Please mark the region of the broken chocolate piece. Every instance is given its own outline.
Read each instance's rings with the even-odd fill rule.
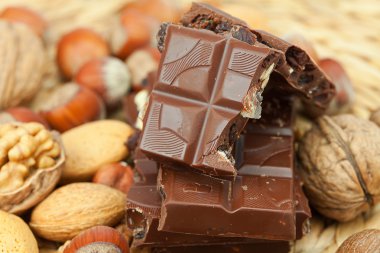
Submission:
[[[173,25],[168,25],[166,30],[165,47],[159,69],[157,80],[151,94],[148,107],[144,117],[144,127],[139,148],[149,157],[158,161],[192,167],[203,173],[218,176],[235,176],[234,160],[231,154],[233,144],[249,118],[259,118],[261,113],[260,105],[262,99],[261,95],[266,85],[277,59],[271,49],[248,44],[228,36],[222,36],[206,30],[199,30]]]
[[[290,247],[289,242],[269,242],[267,243],[249,243],[234,245],[215,245],[193,246],[168,247],[166,248],[153,248],[151,253],[216,253],[214,252],[221,253],[256,253],[254,252],[261,253],[290,253]]]
[[[163,231],[158,231],[158,225],[160,216],[161,200],[157,187],[155,179],[157,175],[157,164],[143,156],[138,150],[136,154],[138,158],[135,162],[137,169],[143,180],[133,185],[128,194],[127,209],[127,224],[134,232],[134,239],[132,244],[132,248],[145,246],[164,247],[183,246],[206,245],[211,245],[228,244],[232,245],[244,243],[262,243],[268,241],[239,237],[240,238],[232,237],[219,237],[203,235],[198,235],[178,233],[174,233]],[[305,219],[310,218],[310,211],[307,200],[302,191],[300,185],[295,185],[294,189],[296,200],[297,239],[304,234],[302,232],[297,230],[306,224]]]
[[[136,150],[135,168],[139,175],[140,180],[136,180],[134,185],[131,188],[128,194],[127,207],[127,224],[134,232],[134,238],[132,247],[149,246],[181,246],[199,245],[226,244],[228,243],[233,244],[252,241],[252,239],[244,238],[231,238],[231,240],[226,240],[226,238],[220,237],[203,236],[178,233],[174,233],[162,231],[158,231],[158,226],[161,210],[161,197],[157,189],[157,184],[158,164],[144,156],[140,150]]]
[[[185,170],[176,170],[162,166],[158,176],[160,191],[163,199],[160,219],[159,230],[171,232],[214,236],[237,237],[243,237],[274,240],[295,240],[295,218],[293,196],[293,179],[283,176],[293,176],[291,171],[284,172],[273,170],[277,176],[265,175],[271,172],[263,170],[260,175],[253,175],[260,172],[255,170],[251,175],[239,176],[233,181],[214,178]]]
[[[140,224],[146,235],[135,241],[134,245],[173,245],[177,243],[182,243],[186,245],[196,245],[196,242],[218,243],[221,241],[208,239],[218,236],[229,236],[226,240],[236,243],[246,242],[247,238],[241,237],[237,240],[237,236],[242,236],[265,239],[276,239],[291,240],[302,236],[302,232],[295,230],[308,226],[306,221],[310,216],[310,210],[298,181],[293,180],[294,155],[292,126],[294,119],[293,101],[269,96],[264,103],[265,112],[262,119],[249,122],[243,135],[237,143],[234,151],[243,155],[237,156],[238,174],[235,182],[215,178],[185,170],[176,171],[168,169],[172,175],[164,175],[164,182],[161,177],[161,194],[165,197],[162,206],[167,209],[143,214],[145,220]],[[139,209],[144,210],[146,206],[155,206],[159,210],[161,201],[153,184],[147,191],[132,189],[128,195],[128,208],[127,215],[129,221],[135,224],[132,213]],[[138,194],[148,196],[149,192],[153,195],[150,202],[142,203]],[[250,214],[249,218],[238,217],[242,213]],[[159,220],[163,225],[158,229]],[[153,170],[158,171],[155,164]],[[178,232],[186,232],[187,236]],[[244,205],[249,206],[244,211]],[[226,192],[227,197],[221,195]],[[296,210],[294,215],[294,205]]]
[[[158,181],[163,200],[161,210],[159,230],[171,232],[195,234],[205,234],[213,236],[244,237],[277,240],[292,240],[296,238],[296,228],[294,208],[294,141],[292,129],[294,111],[292,107],[292,102],[273,98],[268,100],[263,105],[267,109],[262,119],[249,122],[244,133],[239,140],[235,152],[244,156],[236,155],[237,163],[239,167],[238,174],[234,181],[219,179],[181,169],[173,168],[167,165],[161,165]],[[277,119],[272,116],[283,114],[283,116]]]
[[[278,51],[281,58],[275,69],[288,83],[288,87],[283,87],[294,93],[298,94],[306,104],[308,112],[313,116],[319,115],[325,111],[335,94],[335,87],[323,72],[304,50],[281,39],[271,34],[264,31],[256,30],[251,29],[252,35],[246,34],[245,37],[254,37],[260,43],[274,50]],[[181,21],[184,26],[189,27],[211,30],[218,34],[223,34],[230,32],[233,27],[240,26],[248,28],[247,23],[236,18],[216,8],[204,3],[193,3],[191,9],[182,17]],[[224,27],[225,29],[218,29],[218,27]],[[203,25],[205,24],[213,24],[211,25]]]

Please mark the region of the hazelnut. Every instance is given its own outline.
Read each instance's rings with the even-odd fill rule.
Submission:
[[[149,73],[158,69],[158,67],[161,55],[157,48],[148,47],[148,48],[139,49],[134,52],[127,58],[126,63],[131,73],[132,83],[132,88],[137,91],[141,90],[146,85],[145,81]]]
[[[104,118],[105,114],[105,111],[103,103],[99,96],[88,88],[71,83],[69,83],[58,87],[54,90],[46,102],[42,106],[40,109],[41,114],[53,128],[61,132],[63,132],[87,122]]]
[[[337,61],[329,58],[325,58],[319,61],[319,66],[331,80],[335,84],[336,94],[330,105],[328,111],[331,114],[336,114],[340,112],[345,111],[353,104],[355,96],[353,85],[348,75],[341,64]]]
[[[380,185],[380,161],[380,128],[370,121],[346,114],[332,117],[324,116],[318,119],[315,126],[309,131],[305,135],[300,143],[298,152],[302,166],[300,173],[303,179],[305,192],[309,198],[311,205],[322,214],[330,218],[340,221],[347,221],[370,209],[379,200],[380,192],[379,183]]]
[[[127,4],[122,11],[131,10],[131,9],[139,11],[144,14],[155,18],[160,22],[175,22],[179,21],[180,11],[174,2],[172,2],[169,0],[136,0],[138,1],[133,1]]]
[[[34,11],[24,7],[19,6],[21,7],[12,6],[14,7],[9,7],[4,9],[0,14],[0,19],[2,19],[6,20],[10,22],[15,22],[22,23],[29,27],[34,32],[39,36],[42,37],[42,36],[44,32],[47,27],[47,23],[43,18],[43,17]]]
[[[115,229],[110,227],[104,226],[96,226],[82,232],[73,239],[68,246],[64,249],[63,253],[91,253],[95,252],[114,253],[128,253],[129,251],[128,243],[122,234]]]
[[[288,42],[297,46],[302,49],[306,51],[309,56],[316,62],[320,61],[319,60],[319,57],[311,41],[304,37],[302,34],[298,33],[288,33],[283,36],[283,39]]]
[[[79,28],[72,31],[62,36],[58,43],[57,48],[57,62],[60,69],[64,75],[68,78],[72,78],[78,69],[85,63],[93,59],[107,56],[110,54],[108,46],[105,40],[98,34],[92,30],[83,28]]]
[[[130,166],[128,166],[124,163],[113,163],[104,165],[98,170],[93,178],[93,182],[102,184],[110,186],[123,192],[127,194],[130,188],[133,183],[133,172]]]
[[[0,123],[19,122],[25,122],[23,123],[32,122],[37,122],[42,124],[47,128],[49,128],[49,126],[45,119],[40,116],[40,115],[25,107],[14,107],[6,110],[2,112],[0,112]]]
[[[153,18],[145,15],[138,11],[132,9],[130,10],[126,10],[121,14],[120,21],[116,27],[112,30],[111,39],[111,46],[113,54],[122,59],[126,59],[133,51],[139,48],[146,46],[155,42],[155,37],[159,27],[159,23]]]
[[[108,106],[112,106],[120,102],[123,97],[127,92],[130,88],[130,73],[128,69],[122,61],[116,58],[112,57],[106,57],[108,58],[97,59],[93,59],[86,63],[80,68],[76,74],[75,79],[76,83],[82,86],[84,86],[92,90],[98,94]]]
[[[362,253],[375,253],[380,251],[380,230],[378,229],[367,229],[352,235],[345,240],[338,249],[336,253],[345,253],[349,252]]]

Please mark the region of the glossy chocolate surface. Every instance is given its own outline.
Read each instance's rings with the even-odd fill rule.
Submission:
[[[170,25],[166,27],[165,45],[156,81],[150,96],[149,105],[145,115],[140,149],[150,158],[167,163],[180,164],[194,168],[203,173],[218,176],[235,176],[234,160],[230,152],[235,141],[249,118],[258,118],[261,112],[260,105],[262,99],[261,94],[267,82],[267,77],[272,70],[276,60],[270,48],[252,45],[229,36],[218,35],[210,31],[187,28],[175,25]]]
[[[134,239],[131,247],[151,246],[158,247],[189,246],[200,245],[234,245],[244,243],[257,243],[270,242],[261,240],[239,237],[240,238],[232,237],[219,237],[203,235],[198,235],[179,233],[175,233],[163,231],[158,231],[158,226],[161,210],[161,198],[157,188],[155,179],[157,176],[157,164],[146,158],[139,152],[137,152],[138,159],[136,159],[136,168],[141,176],[141,180],[133,186],[128,194],[127,211],[127,223],[130,228],[134,230]],[[304,230],[308,228],[306,221],[310,216],[310,211],[307,200],[304,195],[300,186],[299,180],[294,187],[296,202],[297,240],[303,235],[302,230],[298,231],[299,228]]]
[[[131,217],[141,215],[136,213],[136,209],[146,210],[143,215],[145,220],[140,226],[141,233],[133,245],[173,245],[177,244],[192,245],[198,245],[202,243],[220,243],[216,236],[234,237],[223,240],[232,243],[240,243],[249,239],[243,237],[279,240],[292,240],[296,238],[300,238],[307,227],[305,220],[311,216],[307,201],[298,182],[294,182],[294,165],[293,134],[291,128],[293,121],[292,100],[279,100],[268,96],[268,100],[263,105],[265,112],[262,119],[249,123],[237,144],[235,150],[236,155],[239,168],[235,182],[210,177],[184,169],[175,170],[169,169],[164,169],[165,174],[160,176],[161,194],[165,196],[161,210],[161,200],[154,181],[157,171],[157,163],[141,156],[136,163],[136,169],[140,171],[142,167],[150,172],[139,171],[152,176],[148,187],[135,185],[131,190],[128,196],[128,220],[135,224],[137,219]],[[150,196],[149,200],[141,201],[140,195],[145,197]],[[293,220],[296,214],[297,220]],[[187,235],[180,233],[192,233]]]
[[[292,101],[269,98],[263,104],[266,111],[262,119],[249,123],[244,134],[239,140],[236,150],[236,157],[239,168],[237,177],[233,181],[214,178],[182,169],[175,169],[166,165],[162,165],[158,178],[158,184],[163,198],[159,230],[196,234],[205,234],[215,236],[246,237],[263,239],[282,240],[293,240],[296,236],[294,206],[294,141],[291,127],[293,119]],[[279,113],[285,115],[281,118],[275,118]]]
[[[201,246],[183,247],[157,248],[153,248],[151,252],[154,253],[290,253],[290,246],[288,242],[272,242],[270,243],[250,243],[234,245],[213,245]]]

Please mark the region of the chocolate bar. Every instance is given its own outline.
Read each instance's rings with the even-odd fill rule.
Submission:
[[[242,158],[236,155],[237,163],[239,167],[238,174],[234,181],[215,178],[162,164],[158,179],[158,184],[163,198],[159,230],[195,234],[205,234],[213,236],[244,237],[278,240],[293,240],[296,236],[296,227],[294,209],[294,159],[293,134],[291,128],[294,113],[290,101],[273,98],[263,102],[266,108],[262,124],[260,120],[250,122],[246,129],[246,133],[240,138],[239,142],[244,144],[237,145],[236,154],[242,154]],[[284,115],[280,118],[272,117],[280,113]]]
[[[152,181],[153,177],[157,177],[157,168],[155,174],[152,173],[157,166],[153,161],[146,159],[141,159],[136,166],[141,166],[138,170],[143,173],[144,180],[132,186],[128,194],[127,211],[127,223],[130,228],[133,229],[134,237],[132,247],[151,246],[161,247],[164,246],[176,246],[180,245],[185,246],[199,245],[230,244],[234,244],[253,241],[252,239],[244,238],[231,238],[215,237],[204,235],[192,235],[180,233],[174,233],[158,230],[158,226],[161,210],[161,197],[157,190],[157,183]]]
[[[290,246],[288,242],[272,242],[270,243],[252,243],[233,245],[216,245],[190,246],[192,247],[184,246],[179,247],[157,248],[153,248],[150,253],[216,253],[214,252],[221,253],[290,253]]]
[[[149,246],[176,246],[180,245],[185,246],[209,244],[207,245],[218,244],[233,244],[252,241],[251,239],[245,238],[231,238],[231,240],[226,240],[226,238],[218,237],[191,235],[180,233],[174,233],[162,231],[158,231],[158,226],[161,210],[161,197],[157,189],[157,184],[158,164],[155,162],[145,157],[142,152],[137,149],[135,153],[135,169],[140,177],[131,188],[128,194],[127,209],[127,224],[134,232],[134,238],[132,247]]]
[[[183,246],[206,245],[217,245],[226,244],[233,245],[245,243],[262,243],[267,241],[240,237],[238,238],[231,237],[231,238],[202,235],[197,235],[178,233],[174,233],[163,231],[158,231],[158,226],[161,210],[161,198],[158,192],[155,178],[157,177],[157,163],[144,157],[140,152],[136,152],[137,158],[135,162],[135,167],[141,176],[141,180],[133,186],[128,194],[127,211],[127,224],[134,232],[134,239],[132,244],[132,248],[144,246],[164,247]],[[310,210],[307,201],[301,189],[300,185],[295,185],[296,207],[297,235],[297,239],[301,238],[307,226],[306,220],[310,217]],[[304,229],[299,231],[297,229]]]
[[[237,173],[234,166],[234,160],[231,154],[232,147],[249,118],[259,118],[261,113],[260,105],[262,99],[261,95],[267,83],[269,76],[277,61],[276,54],[272,49],[262,46],[256,46],[254,42],[247,43],[244,36],[239,40],[229,36],[219,35],[207,30],[200,30],[174,25],[168,25],[165,29],[165,46],[163,51],[156,82],[151,93],[148,107],[145,114],[141,142],[139,148],[149,157],[158,161],[167,163],[178,164],[196,169],[200,172],[216,176],[234,177]]]
[[[179,180],[174,180],[172,176],[165,175],[165,183],[161,177],[162,191],[167,202],[163,201],[163,207],[171,210],[160,210],[161,200],[155,190],[156,185],[154,181],[157,171],[157,163],[147,159],[137,159],[136,168],[145,166],[155,169],[149,173],[152,179],[148,188],[133,186],[128,196],[128,215],[131,227],[135,224],[139,223],[137,231],[141,232],[135,241],[133,245],[170,245],[174,244],[195,245],[201,242],[214,243],[219,243],[215,236],[243,236],[266,239],[279,239],[290,240],[302,237],[303,231],[307,231],[307,218],[311,217],[306,198],[302,192],[301,187],[293,182],[293,167],[294,158],[292,125],[294,113],[291,100],[280,100],[274,97],[263,103],[264,111],[262,119],[249,123],[235,148],[237,158],[238,174],[238,182],[233,184],[231,181],[213,178],[186,170],[174,171],[180,176]],[[231,231],[223,231],[207,230],[208,227],[218,227],[230,229],[230,224],[224,224],[225,221],[231,222],[239,213],[223,213],[225,209],[220,210],[222,217],[218,217],[213,213],[199,211],[199,208],[216,209],[223,204],[231,200],[227,199],[224,203],[219,199],[215,200],[215,194],[210,194],[210,190],[219,193],[230,186],[235,190],[235,195],[231,194],[230,199],[236,199],[236,194],[252,193],[249,200],[252,205],[251,213],[245,210],[252,217],[236,221],[235,234],[231,235]],[[223,241],[238,243],[246,242],[247,238],[232,238],[223,238]],[[252,230],[255,229],[254,233],[249,234],[238,234],[245,229],[238,227],[240,223]],[[181,195],[184,199],[178,200],[166,194],[167,192]],[[150,202],[142,202],[139,195],[147,197],[151,192]],[[194,233],[192,236],[179,233],[171,233],[167,231]],[[260,226],[251,222],[263,222],[266,224]],[[296,208],[296,223],[294,219],[294,204]],[[174,183],[175,187],[168,185],[167,181]],[[165,225],[158,227],[159,220]],[[173,203],[173,207],[169,204],[168,197]],[[241,182],[247,178],[249,179],[247,183]],[[180,206],[180,201],[184,202],[184,207]],[[139,219],[133,217],[137,215],[142,217]],[[236,206],[241,204],[238,199]],[[147,173],[141,170],[142,175]],[[170,174],[174,170],[169,169]],[[265,217],[269,222],[264,221]],[[204,207],[199,207],[202,203]],[[198,210],[194,206],[199,206]]]
[[[306,104],[306,108],[312,116],[320,115],[326,110],[335,93],[335,87],[329,79],[313,61],[304,50],[281,39],[271,34],[264,31],[250,29],[249,33],[244,28],[248,28],[247,23],[205,3],[193,3],[191,8],[188,12],[184,14],[181,20],[182,24],[186,27],[211,30],[218,34],[224,34],[236,30],[236,27],[244,27],[239,30],[245,30],[244,37],[250,37],[250,41],[256,41],[270,48],[279,52],[280,60],[276,65],[275,72],[279,73],[286,81],[287,87],[283,86],[281,88],[286,88],[290,91],[300,96]],[[164,32],[161,31],[161,38],[164,37]],[[241,34],[236,35],[241,36]]]

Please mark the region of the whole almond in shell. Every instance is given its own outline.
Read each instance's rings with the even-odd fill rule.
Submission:
[[[0,210],[0,253],[26,253],[24,252],[32,253],[38,253],[38,247],[37,242],[32,232],[26,223],[19,217],[9,213]]]
[[[123,122],[115,120],[100,120],[82,125],[74,128],[62,134],[62,139],[66,152],[66,161],[63,170],[61,181],[61,183],[66,183],[82,181],[90,181],[98,169],[103,165],[120,161],[128,155],[128,150],[125,143],[129,136],[133,133],[133,129],[127,124]]]
[[[125,194],[117,190],[104,185],[92,183],[73,183],[59,188],[50,195],[33,210],[31,217],[30,225],[33,231],[39,236],[46,239],[59,242],[64,242],[71,239],[85,229],[98,225],[114,226],[121,220],[124,215],[125,200]]]

